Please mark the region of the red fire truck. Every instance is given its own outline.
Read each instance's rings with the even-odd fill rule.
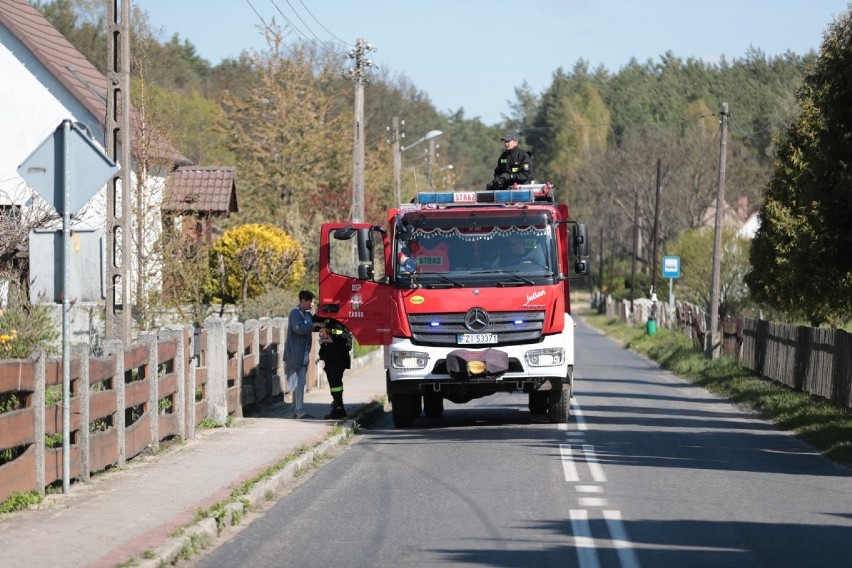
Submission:
[[[499,392],[526,392],[531,413],[548,415],[551,422],[564,423],[569,419],[574,367],[574,323],[571,315],[569,276],[589,273],[587,227],[569,219],[567,206],[555,202],[550,184],[534,184],[493,191],[418,193],[412,202],[390,209],[386,226],[363,223],[326,223],[321,230],[318,317],[337,320],[351,331],[361,345],[382,345],[387,386],[395,427],[409,427],[420,414],[438,418],[443,412],[444,398],[458,404]]]

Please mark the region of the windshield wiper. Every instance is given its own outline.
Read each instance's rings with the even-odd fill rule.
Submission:
[[[535,282],[515,272],[501,269],[496,269],[494,270],[486,270],[471,272],[474,274],[507,274],[512,276],[515,280],[505,280],[498,282],[498,286],[508,286],[524,284],[529,285],[534,285]]]
[[[448,287],[464,287],[464,284],[443,274],[434,274],[441,279],[441,283],[433,283],[429,282],[425,283],[423,285],[431,288]]]

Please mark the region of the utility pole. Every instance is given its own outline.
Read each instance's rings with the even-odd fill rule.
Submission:
[[[633,242],[633,249],[631,275],[631,289],[630,300],[631,316],[632,318],[634,307],[635,290],[636,280],[636,266],[638,255],[639,227],[639,211],[638,188],[634,188],[634,219]]]
[[[720,114],[720,149],[719,166],[716,202],[715,231],[713,254],[711,298],[708,317],[709,321],[705,338],[705,357],[711,359],[718,358],[720,349],[720,341],[717,341],[717,336],[719,323],[720,285],[720,272],[722,249],[722,225],[724,201],[724,188],[725,182],[727,125],[729,116],[728,103],[723,102]]]
[[[653,231],[653,244],[652,249],[653,253],[652,260],[652,299],[656,293],[657,287],[657,269],[658,247],[658,236],[660,216],[661,179],[661,159],[658,158],[656,166],[656,185],[655,208],[655,213]]]
[[[603,225],[600,226],[599,233],[599,239],[598,241],[599,245],[598,280],[599,284],[598,285],[601,296],[603,296],[603,269],[604,265],[603,254]]]
[[[436,154],[436,141],[433,139],[429,139],[429,149],[428,160],[429,172],[430,190],[435,190],[434,173],[434,165]]]
[[[107,3],[109,24],[108,57],[105,146],[108,155],[121,169],[107,184],[106,240],[107,287],[105,307],[105,339],[110,340],[121,340],[127,343],[132,339],[132,319],[130,293],[131,287],[129,266],[131,261],[131,170],[130,71],[130,0],[115,0]]]
[[[357,38],[355,49],[349,52],[348,56],[355,61],[355,67],[349,70],[349,77],[355,81],[355,110],[353,190],[352,201],[352,222],[362,222],[365,216],[364,199],[364,170],[365,152],[364,129],[364,86],[368,81],[364,68],[373,66],[373,62],[365,57],[368,51],[374,51],[373,47],[361,38]]]
[[[401,201],[401,156],[402,150],[400,144],[401,139],[405,134],[400,134],[400,125],[404,126],[404,120],[400,121],[399,117],[392,117],[392,126],[390,130],[391,136],[389,141],[392,145],[393,159],[393,169],[394,177],[393,181],[394,197],[393,205],[398,205]]]

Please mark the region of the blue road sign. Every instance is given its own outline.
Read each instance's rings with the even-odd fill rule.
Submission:
[[[63,122],[55,131],[44,140],[18,168],[19,175],[46,201],[60,213],[77,213],[91,198],[119,169],[113,161],[75,123],[71,122],[68,139],[68,163],[65,165],[65,136]],[[64,204],[65,186],[65,167],[68,167],[68,204]]]
[[[676,279],[680,277],[680,257],[674,256],[663,256],[663,272],[662,274],[664,278]]]

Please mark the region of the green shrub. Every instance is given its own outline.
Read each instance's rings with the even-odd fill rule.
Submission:
[[[49,354],[56,354],[59,332],[46,307],[31,304],[26,291],[16,279],[9,279],[8,300],[5,308],[0,309],[0,358],[27,358],[33,355],[38,348]]]

